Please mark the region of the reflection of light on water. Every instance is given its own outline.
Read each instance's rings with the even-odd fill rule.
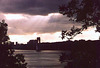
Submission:
[[[25,59],[28,64],[27,66],[30,68],[64,68],[64,65],[66,64],[61,64],[59,61],[59,55],[60,55],[62,51],[58,51],[54,50],[53,51],[49,50],[45,50],[40,52],[36,52],[35,50],[15,50],[16,52],[15,51],[16,54],[21,53],[25,55]]]
[[[49,50],[44,50],[40,52],[60,52],[62,51],[52,50],[53,51]]]

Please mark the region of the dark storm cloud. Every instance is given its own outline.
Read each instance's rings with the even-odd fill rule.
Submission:
[[[26,14],[39,15],[46,15],[50,13],[54,13],[59,11],[58,6],[59,8],[59,5],[65,4],[69,3],[67,2],[71,0],[0,0],[0,11],[6,13],[22,13]],[[100,1],[98,0],[92,0],[97,3],[96,4],[100,5]]]
[[[41,15],[46,15],[46,14],[58,12],[58,8],[60,4],[61,5],[65,3],[67,3],[68,0],[1,0],[0,3],[0,11],[6,13],[22,13],[26,14]]]

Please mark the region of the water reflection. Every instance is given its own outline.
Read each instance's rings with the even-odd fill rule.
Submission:
[[[25,55],[25,59],[28,64],[28,66],[27,64],[28,68],[64,68],[65,64],[66,63],[61,64],[59,61],[59,55],[64,51],[53,51],[47,50],[39,52],[37,52],[34,50],[16,50],[15,53],[18,54],[19,53],[20,54],[24,54]]]

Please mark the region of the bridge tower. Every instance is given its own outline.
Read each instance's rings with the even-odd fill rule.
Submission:
[[[37,37],[37,38],[38,43],[42,42],[41,41],[40,37]]]
[[[40,51],[40,41],[41,41],[40,37],[37,37],[37,42],[36,47],[36,51]]]

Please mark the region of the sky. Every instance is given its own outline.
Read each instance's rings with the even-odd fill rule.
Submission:
[[[6,19],[5,20],[8,25],[8,34],[10,38],[11,41],[13,42],[26,43],[30,40],[35,39],[38,37],[41,37],[41,41],[44,42],[54,42],[61,41],[65,41],[68,39],[62,40],[61,37],[61,31],[64,30],[68,30],[74,25],[78,27],[82,26],[81,25],[81,24],[69,21],[69,18],[59,13],[59,5],[66,4],[70,1],[68,0],[0,0],[0,22],[2,19]],[[73,40],[85,39],[86,40],[98,40],[98,39],[100,35],[100,33],[95,33],[95,28],[90,27],[88,30],[83,31],[83,34],[79,35],[76,36]]]

